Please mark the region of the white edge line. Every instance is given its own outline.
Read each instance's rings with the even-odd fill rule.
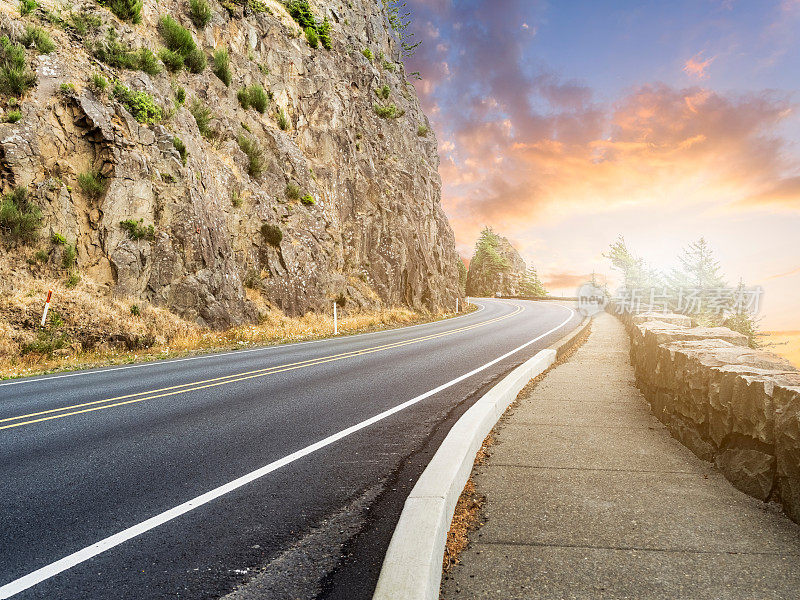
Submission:
[[[94,370],[84,370],[58,375],[51,375],[20,377],[13,380],[0,383],[0,387],[30,383],[35,383],[64,378],[99,374],[117,371],[147,367],[161,366],[181,362],[235,355],[248,354],[254,352],[273,350],[305,345],[356,338],[391,332],[411,329],[428,325],[434,325],[438,323],[449,323],[455,320],[476,314],[484,310],[485,306],[475,303],[479,306],[478,310],[460,316],[408,326],[404,326],[364,333],[297,342],[286,344],[273,344],[254,348],[215,353],[211,352],[197,356],[182,358],[162,360],[158,359],[137,364]]]
[[[568,323],[575,314],[573,310],[562,305],[557,305],[570,311],[570,316],[557,326],[499,357],[477,368],[431,390],[359,423],[338,432],[319,441],[192,499],[124,530],[110,536],[0,587],[0,599],[6,599],[127,541],[214,500],[295,461],[403,410],[480,372],[518,352],[559,329]]]

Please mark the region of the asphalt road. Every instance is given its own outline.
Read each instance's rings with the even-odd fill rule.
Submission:
[[[324,597],[357,599],[371,597],[383,556],[406,495],[453,422],[499,377],[575,327],[580,319],[569,308],[550,302],[478,300],[479,311],[453,319],[378,333],[0,383],[0,598],[94,599],[219,598],[239,588],[232,598]]]

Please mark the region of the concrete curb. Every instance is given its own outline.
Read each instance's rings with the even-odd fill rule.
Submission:
[[[477,401],[453,426],[407,498],[387,551],[372,600],[438,600],[445,543],[457,501],[471,473],[475,457],[483,441],[505,411],[529,381],[543,372],[570,348],[589,326],[590,318],[586,317],[577,328],[515,369]]]

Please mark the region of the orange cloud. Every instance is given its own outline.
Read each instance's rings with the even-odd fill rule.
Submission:
[[[703,79],[707,77],[706,70],[716,58],[715,56],[704,60],[702,60],[702,56],[703,52],[699,52],[688,60],[685,63],[682,70],[690,76],[699,79]]]
[[[578,287],[584,283],[591,280],[591,274],[578,274],[566,272],[559,273],[553,273],[548,275],[543,282],[546,288],[558,289]]]

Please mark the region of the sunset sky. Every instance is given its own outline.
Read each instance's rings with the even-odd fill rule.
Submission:
[[[444,206],[454,228],[460,253],[467,258],[483,224],[510,238],[529,264],[536,266],[551,291],[572,291],[592,270],[614,277],[602,254],[619,234],[652,265],[669,270],[681,247],[703,235],[714,247],[731,284],[743,277],[748,284],[764,286],[761,316],[763,329],[800,329],[800,93],[800,1],[713,0],[633,2],[502,0],[409,0],[416,39],[423,42],[406,67],[423,75],[415,85],[439,139]]]

